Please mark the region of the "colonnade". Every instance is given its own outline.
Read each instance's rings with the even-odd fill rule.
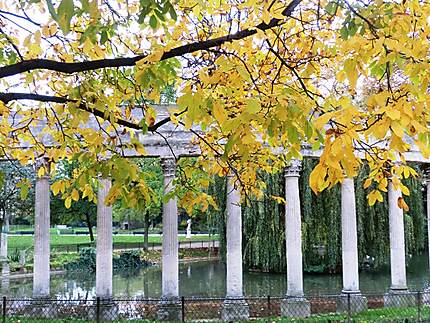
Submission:
[[[287,272],[287,289],[285,298],[281,303],[281,311],[284,316],[310,316],[310,305],[304,294],[303,285],[301,224],[299,182],[301,162],[294,159],[285,170],[285,225]],[[229,174],[228,178],[226,211],[227,217],[226,245],[227,255],[227,288],[226,299],[222,307],[222,319],[227,320],[244,319],[249,316],[249,308],[244,299],[242,275],[242,222],[240,198],[240,192],[233,176]],[[341,189],[342,257],[343,287],[340,295],[353,297],[352,310],[360,311],[367,307],[367,300],[360,294],[358,264],[357,227],[355,205],[354,179],[345,177]],[[162,301],[159,306],[159,317],[165,319],[180,319],[178,260],[178,231],[176,198],[173,198],[163,204],[162,280]],[[40,298],[49,297],[49,260],[50,254],[49,235],[50,219],[49,198],[49,177],[45,175],[36,179],[35,236],[35,247],[33,285],[33,297]],[[405,256],[404,222],[402,209],[398,207],[398,199],[401,195],[401,191],[395,188],[389,179],[388,191],[390,240],[391,286],[384,298],[386,306],[400,306],[400,295],[407,290]],[[112,298],[112,208],[103,204],[112,183],[109,179],[101,179],[98,192],[97,233],[96,295],[107,300]],[[161,159],[164,178],[164,195],[168,194],[173,188],[177,161],[172,157]],[[346,298],[339,297],[338,310],[344,308]],[[430,180],[427,176],[427,200],[430,201]],[[427,203],[427,214],[430,215],[430,203]],[[430,216],[429,218],[429,237],[430,235]]]

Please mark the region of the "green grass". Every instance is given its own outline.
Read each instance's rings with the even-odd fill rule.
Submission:
[[[350,322],[359,322],[363,323],[374,322],[404,322],[406,319],[409,322],[416,322],[418,319],[418,313],[417,308],[379,308],[377,309],[371,309],[355,314],[351,315]],[[274,318],[254,319],[246,322],[262,322],[285,323],[293,322],[308,323],[338,322],[347,322],[348,318],[346,314],[341,314],[332,313],[326,314],[312,315],[311,317],[302,319],[284,318],[278,317]],[[420,308],[420,318],[422,322],[426,321],[430,319],[430,308],[428,306]]]
[[[350,322],[358,323],[383,322],[404,322],[408,319],[408,322],[417,322],[418,318],[417,308],[380,308],[378,309],[370,309],[351,316]],[[245,322],[260,322],[287,323],[291,322],[310,323],[337,322],[347,322],[347,316],[339,314],[324,314],[320,315],[312,315],[311,317],[303,319],[283,318],[278,317],[274,318],[265,318],[249,320]],[[91,321],[81,320],[59,319],[51,319],[20,318],[17,317],[13,318],[9,318],[7,322],[35,323],[44,322],[73,322],[80,323]],[[430,309],[428,306],[421,309],[420,318],[422,322],[430,320]],[[132,321],[138,323],[149,322],[155,322],[151,320],[134,320]],[[118,320],[114,322],[127,322],[124,320]],[[210,322],[222,322],[216,320]],[[191,321],[185,320],[188,322],[193,322]]]
[[[80,323],[95,322],[95,320],[91,320],[69,319],[44,319],[28,318],[24,318],[14,317],[12,318],[7,318],[6,322],[15,323],[39,323],[43,322],[68,323]],[[134,320],[131,322],[138,323],[146,323],[155,322],[152,320]],[[118,323],[125,323],[129,321],[127,320],[116,320],[113,322]],[[105,321],[100,321],[103,322]],[[114,321],[109,321],[112,322]]]
[[[89,236],[81,236],[63,235],[51,234],[51,247],[62,246],[85,245],[90,243]],[[33,247],[34,237],[32,236],[27,236],[8,236],[8,249],[27,249]],[[139,243],[143,244],[143,235],[136,236],[132,235],[123,235],[115,236],[114,234],[113,238],[114,244]],[[206,241],[217,240],[218,236],[197,235],[192,237],[191,241]],[[161,244],[162,240],[162,236],[149,236],[149,244]],[[179,236],[179,241],[190,241],[187,239],[183,236]]]

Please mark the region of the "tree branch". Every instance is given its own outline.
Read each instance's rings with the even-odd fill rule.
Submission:
[[[65,104],[70,103],[78,103],[78,100],[70,99],[63,97],[51,96],[47,95],[43,95],[28,93],[0,93],[0,100],[5,104],[9,103],[10,101],[27,100]],[[77,108],[91,113],[96,116],[106,120],[105,112],[100,110],[89,108],[86,104],[81,102]],[[118,119],[116,123],[124,127],[138,130],[142,130],[142,127],[137,124],[124,119]],[[171,117],[167,117],[148,127],[148,131],[153,132],[165,124],[171,121]],[[186,109],[173,115],[177,117],[181,115],[187,111],[187,109]]]
[[[2,78],[38,69],[51,70],[68,74],[105,68],[130,66],[134,66],[136,62],[146,57],[146,53],[132,57],[124,58],[104,59],[80,62],[62,62],[46,59],[33,59],[24,61],[14,64],[0,67],[0,78]],[[268,24],[263,22],[259,24],[252,29],[245,29],[239,32],[204,41],[197,42],[177,47],[165,52],[161,57],[160,61],[211,48],[220,46],[225,43],[246,38],[255,34],[260,30],[264,31],[278,26],[282,24],[282,19],[272,18]],[[302,0],[292,0],[290,4],[283,10],[282,14],[286,17],[290,16],[294,10]]]

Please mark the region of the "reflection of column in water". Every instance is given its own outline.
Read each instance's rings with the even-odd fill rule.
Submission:
[[[143,285],[144,297],[148,298],[149,297],[148,292],[148,281],[147,277],[148,273],[148,270],[144,270],[146,271],[143,271]]]
[[[10,282],[9,273],[10,275],[10,270],[9,265],[7,261],[6,260],[3,264],[2,271],[1,290],[2,295],[10,296],[9,290]]]
[[[214,273],[214,264],[212,261],[209,266],[208,275],[208,280],[211,281],[213,277]]]
[[[9,276],[3,276],[1,282],[1,291],[2,295],[9,296],[10,294],[9,288],[10,284],[10,281]]]
[[[190,278],[191,278],[191,266],[192,265],[188,264],[187,273],[187,277]]]
[[[130,284],[131,276],[127,276],[126,279],[126,297],[130,297],[131,296],[130,293]]]
[[[76,285],[75,281],[73,280],[67,280],[66,283],[66,291],[71,291],[75,289]]]

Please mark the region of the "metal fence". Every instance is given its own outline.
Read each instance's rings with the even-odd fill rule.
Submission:
[[[11,322],[30,323],[37,322],[124,322],[130,320],[137,322],[170,321],[196,322],[203,321],[226,321],[233,322],[240,321],[269,322],[273,321],[280,322],[430,322],[430,292],[398,292],[382,294],[351,294],[296,297],[248,297],[239,299],[227,298],[188,298],[182,297],[175,299],[132,299],[124,300],[116,299],[104,300],[99,298],[90,300],[30,299],[11,299],[4,297],[1,303],[2,322]]]

